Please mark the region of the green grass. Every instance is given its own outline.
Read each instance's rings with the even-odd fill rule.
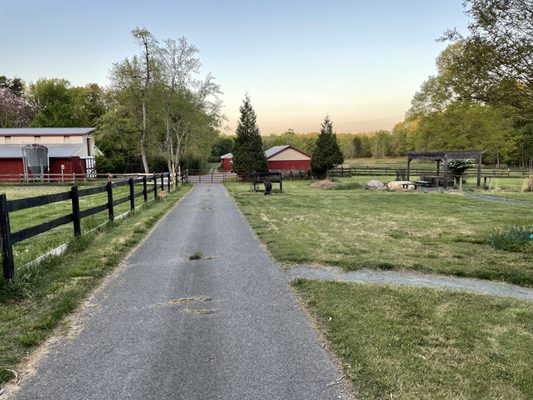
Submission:
[[[164,201],[151,202],[141,210],[137,211],[124,220],[110,224],[97,233],[86,234],[73,241],[63,256],[50,258],[37,266],[17,270],[15,279],[9,282],[0,278],[0,383],[9,380],[12,376],[8,369],[15,369],[17,364],[24,358],[33,347],[43,342],[60,323],[63,318],[77,308],[80,303],[97,284],[123,259],[130,249],[144,238],[150,229],[175,203],[188,189],[183,187],[179,191],[170,193]]]
[[[317,319],[319,326],[325,333],[334,351],[342,360],[346,375],[352,384],[359,399],[533,399],[533,305],[529,303],[469,294],[441,291],[424,288],[396,288],[382,286],[300,280],[293,285]]]
[[[16,266],[21,266],[35,259],[39,256],[72,239],[73,235],[73,228],[71,223],[56,228],[37,236],[15,244],[13,249]],[[18,230],[45,222],[72,212],[70,200],[43,206],[22,210],[10,213],[11,232]],[[64,185],[50,186],[37,186],[19,185],[7,186],[0,187],[0,191],[6,194],[8,200],[23,198],[69,191],[69,187]],[[82,219],[82,233],[86,232],[103,223],[108,219],[108,213],[105,211],[92,216]],[[80,198],[80,210],[107,203],[107,193],[102,193]],[[129,195],[129,187],[123,186],[113,189],[114,200]],[[115,216],[129,210],[129,201],[114,207]],[[136,198],[136,204],[142,203],[142,197]],[[143,190],[141,185],[136,186],[136,192]],[[104,185],[100,182],[98,186]]]
[[[487,279],[501,280],[525,286],[533,286],[533,268],[531,246],[515,252],[494,249],[489,245],[488,238],[495,228],[505,228],[511,225],[526,226],[533,224],[533,210],[531,206],[482,201],[445,193],[395,192],[364,190],[324,190],[309,188],[309,182],[292,182],[284,181],[284,193],[271,196],[264,196],[249,191],[248,184],[228,183],[227,186],[254,229],[276,259],[284,263],[328,264],[341,266],[348,271],[364,268],[383,269],[405,269]]]

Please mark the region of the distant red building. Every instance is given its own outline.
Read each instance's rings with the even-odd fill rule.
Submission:
[[[283,145],[281,146],[275,146],[265,151],[265,155],[267,160],[269,171],[279,172],[288,171],[306,171],[310,169],[311,156],[289,145]]]
[[[230,172],[232,168],[233,157],[232,153],[227,153],[227,154],[220,156],[221,165],[219,166],[226,172]]]

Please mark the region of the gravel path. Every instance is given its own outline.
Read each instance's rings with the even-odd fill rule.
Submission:
[[[301,400],[350,399],[350,395],[345,393],[339,372],[292,296],[283,273],[265,252],[222,185],[197,185],[166,217],[146,240],[127,260],[124,269],[115,275],[96,297],[85,313],[81,332],[72,339],[61,339],[36,366],[36,372],[23,383],[16,399],[170,399],[197,400],[236,399]],[[200,260],[188,260],[196,251],[203,255]]]
[[[464,193],[464,197],[466,197],[484,201],[491,201],[505,203],[510,204],[514,204],[529,205],[533,206],[533,202],[525,200],[512,199],[486,195],[481,195],[469,193]]]
[[[328,266],[318,267],[294,266],[286,270],[286,275],[289,280],[301,278],[347,282],[358,282],[378,284],[385,284],[407,286],[418,286],[466,292],[496,296],[507,297],[522,300],[533,301],[533,289],[521,287],[504,283],[488,281],[479,279],[464,278],[417,273],[418,272],[394,271],[382,271],[364,270],[348,272],[344,272],[341,268]]]

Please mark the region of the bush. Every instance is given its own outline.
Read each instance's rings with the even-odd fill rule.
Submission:
[[[524,182],[522,186],[522,192],[533,192],[533,175],[530,175]]]
[[[466,170],[475,166],[475,160],[469,159],[457,159],[453,160],[448,161],[448,168],[452,173],[455,176],[462,176],[465,172]]]
[[[360,183],[354,182],[348,182],[350,183],[345,183],[338,186],[333,187],[332,189],[337,190],[347,190],[358,189],[362,189],[363,187]]]
[[[530,231],[525,227],[513,226],[506,229],[498,228],[491,233],[488,240],[491,246],[497,249],[509,251],[519,251],[524,250],[527,246],[531,246],[533,242],[530,238]]]

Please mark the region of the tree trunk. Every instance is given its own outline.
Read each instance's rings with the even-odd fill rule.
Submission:
[[[142,131],[140,143],[141,149],[141,154],[144,171],[147,174],[149,174],[149,168],[147,160],[145,144],[146,130],[146,106],[143,100],[142,107]]]

